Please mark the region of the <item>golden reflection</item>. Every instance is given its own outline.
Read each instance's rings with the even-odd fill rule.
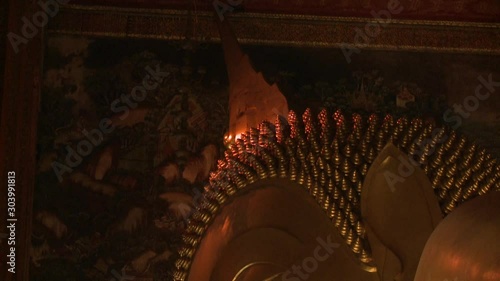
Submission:
[[[274,267],[280,267],[284,270],[286,269],[276,263],[259,261],[260,262],[255,262],[248,264],[242,268],[240,270],[234,277],[232,280],[233,281],[241,281],[239,278],[244,272],[254,266],[259,265],[270,265]],[[282,273],[279,273],[275,275],[265,279],[262,281],[271,280],[275,277],[280,275]]]

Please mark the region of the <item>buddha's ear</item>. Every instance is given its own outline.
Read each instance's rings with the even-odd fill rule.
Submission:
[[[422,170],[412,164],[412,160],[389,142],[372,164],[364,181],[361,197],[361,212],[365,224],[375,263],[382,281],[391,280],[413,281],[419,260],[427,240],[434,229],[442,218],[442,214],[428,178]]]
[[[500,247],[498,240],[500,233],[500,191],[493,191],[477,197],[459,206],[442,221],[429,238],[423,252],[414,281],[442,280],[457,281],[465,280],[472,281],[500,280],[500,269],[499,265]]]

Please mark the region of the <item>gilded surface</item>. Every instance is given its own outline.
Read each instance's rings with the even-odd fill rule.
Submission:
[[[360,218],[360,205],[361,187],[367,172],[367,166],[371,165],[387,143],[391,142],[404,153],[412,157],[407,161],[416,161],[429,179],[443,214],[448,214],[463,202],[493,190],[500,190],[500,166],[495,159],[484,150],[448,129],[444,128],[437,130],[430,124],[426,124],[420,119],[409,120],[405,118],[394,120],[390,115],[382,120],[373,114],[367,121],[358,115],[344,116],[340,111],[330,116],[324,109],[317,118],[308,109],[301,118],[291,111],[286,122],[277,120],[274,126],[268,122],[263,122],[259,129],[251,129],[226,151],[224,160],[220,161],[216,172],[211,175],[210,185],[205,188],[205,203],[198,207],[198,214],[190,221],[176,265],[175,280],[187,280],[191,262],[207,228],[223,206],[232,198],[243,192],[248,185],[261,179],[272,178],[280,178],[289,179],[302,185],[316,200],[333,223],[364,269],[368,271],[375,270],[364,225]]]

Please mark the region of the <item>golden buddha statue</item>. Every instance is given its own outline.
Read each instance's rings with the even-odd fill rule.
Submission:
[[[400,280],[404,281],[453,280],[498,280],[498,243],[492,240],[499,233],[498,206],[486,208],[482,201],[499,200],[500,180],[500,166],[490,154],[448,128],[437,128],[418,119],[409,120],[405,118],[394,120],[391,116],[381,119],[374,115],[365,120],[358,115],[329,114],[325,109],[315,116],[308,109],[301,117],[288,110],[286,101],[275,85],[270,86],[253,69],[247,56],[243,53],[226,23],[222,22],[220,28],[230,80],[231,144],[214,172],[183,237],[184,244],[179,250],[174,279],[178,281],[257,281],[274,280],[289,281],[308,280],[377,281]],[[480,229],[486,232],[484,241],[480,239],[469,246],[467,237]],[[473,267],[476,273],[457,268],[459,264]],[[247,106],[258,95],[259,106]],[[485,241],[491,241],[493,253],[489,253]],[[287,115],[286,121],[276,115]],[[457,207],[468,200],[463,209]]]

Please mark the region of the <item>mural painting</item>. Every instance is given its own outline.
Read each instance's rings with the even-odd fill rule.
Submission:
[[[44,75],[38,134],[38,172],[35,193],[30,275],[32,280],[119,280],[124,276],[133,276],[135,280],[170,280],[175,251],[193,207],[192,200],[201,193],[224,150],[223,140],[228,128],[228,82],[221,45],[186,41],[175,42],[54,36],[47,39],[44,63]],[[497,58],[475,55],[410,53],[381,51],[364,51],[347,64],[340,50],[246,45],[242,46],[269,83],[276,83],[287,99],[291,109],[300,113],[308,107],[318,111],[324,108],[367,115],[371,114],[420,117],[427,121],[454,126],[480,143],[487,144],[490,152],[500,156],[500,116],[496,110],[500,105],[500,100],[493,96],[474,107],[463,102],[484,79],[500,77]],[[456,104],[475,109],[461,116],[454,108]]]

